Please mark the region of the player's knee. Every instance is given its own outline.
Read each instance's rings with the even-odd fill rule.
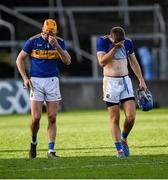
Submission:
[[[39,129],[40,123],[39,124],[40,119],[32,119],[32,121],[30,125],[31,128],[34,128]]]
[[[56,121],[56,114],[50,114],[48,115],[49,123],[54,124]]]
[[[39,123],[41,116],[38,114],[33,114],[32,119],[33,122],[35,123]]]
[[[135,121],[135,116],[133,115],[129,115],[127,116],[126,117],[127,121],[131,123]]]
[[[117,116],[113,117],[111,117],[111,123],[114,124],[118,124],[119,122],[119,117]]]

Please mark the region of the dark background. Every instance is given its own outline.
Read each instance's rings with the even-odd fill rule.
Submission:
[[[142,13],[143,12],[134,13],[130,13],[130,25],[126,27],[123,23],[123,17],[118,16],[118,13],[113,13],[111,14],[107,12],[103,13],[86,13],[74,14],[76,24],[81,48],[88,52],[91,52],[91,43],[90,39],[91,35],[101,35],[108,34],[110,30],[113,26],[119,25],[125,28],[126,33],[129,34],[133,33],[140,32],[144,33],[153,31],[153,14],[148,12]],[[91,65],[91,61],[83,57],[81,62],[77,61],[75,53],[71,50],[68,50],[72,58],[72,63],[70,66],[66,66],[61,63],[60,66],[61,71],[61,75],[70,77],[71,76],[91,76],[92,72]],[[0,16],[1,18],[10,22],[15,26],[16,30],[16,40],[24,40],[24,41],[35,34],[39,33],[39,29],[33,27],[18,19],[3,12],[0,12]],[[62,0],[62,1],[64,7],[77,6],[84,6],[82,7],[91,6],[117,6],[119,1],[115,0],[82,0],[84,1],[74,0],[69,1],[67,0]],[[10,8],[15,9],[15,7],[24,6],[26,7],[31,6],[35,7],[37,6],[48,7],[49,3],[48,1],[44,0],[37,1],[33,0],[1,0],[0,4],[4,5]],[[13,65],[9,64],[9,60],[4,60],[4,54],[10,53],[10,49],[6,48],[0,48],[0,78],[12,78],[14,75],[14,70]],[[168,13],[167,9],[168,5],[168,1],[164,0],[158,0],[160,1],[152,0],[136,0],[128,0],[128,3],[130,6],[135,5],[152,5],[155,3],[159,3],[162,9],[162,13],[166,23],[166,29],[168,29]],[[159,47],[159,42],[147,41],[134,41],[135,49],[135,53],[137,48],[144,45],[144,44],[150,48]],[[37,13],[33,14],[24,14],[43,24],[44,19],[49,18],[49,13],[42,13],[38,14]],[[9,40],[10,36],[8,30],[4,27],[0,26],[0,40]],[[58,16],[55,12],[55,18],[58,24],[59,31],[58,36],[62,37],[62,31],[63,31],[59,25]],[[68,35],[64,41],[72,40],[72,36],[70,30],[68,30]],[[20,46],[17,51],[20,52]],[[65,22],[68,24],[68,20]]]

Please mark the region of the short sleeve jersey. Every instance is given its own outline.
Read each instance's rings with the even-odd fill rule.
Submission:
[[[114,53],[113,58],[113,59],[118,60],[122,59],[126,59],[128,58],[128,54],[130,54],[134,53],[134,49],[132,41],[129,39],[125,39],[124,42],[124,47],[122,47],[118,48],[116,52]],[[114,42],[113,42],[110,40],[108,35],[104,36],[102,36],[98,37],[96,46],[97,52],[98,53],[108,53],[114,46]]]
[[[51,46],[51,44],[49,44],[47,40],[44,39],[40,34],[37,35],[27,40],[22,50],[29,54],[30,58],[30,69],[29,76],[32,77],[44,77],[42,78],[51,77],[58,77],[59,73],[59,69],[58,66],[60,61],[60,57],[58,51]],[[63,50],[66,50],[66,47],[63,39],[57,37],[57,40],[60,46]]]

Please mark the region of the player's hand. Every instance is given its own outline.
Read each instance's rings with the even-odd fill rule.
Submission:
[[[141,79],[139,82],[139,86],[140,90],[142,90],[146,91],[147,89],[146,83],[145,83],[144,79]]]
[[[59,47],[57,46],[59,45],[57,40],[55,36],[53,36],[49,35],[48,40],[49,43],[55,48]]]
[[[24,82],[23,86],[24,84],[24,88],[31,90],[34,88],[32,88],[32,84],[30,80],[31,79],[25,79]]]
[[[124,41],[119,41],[121,42],[115,43],[114,47],[116,48],[120,48],[120,47],[124,46]]]

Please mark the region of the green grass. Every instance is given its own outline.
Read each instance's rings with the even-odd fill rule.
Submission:
[[[0,178],[55,178],[85,178],[89,179],[96,178],[162,178],[168,178],[168,109],[161,109],[148,112],[137,111],[137,116],[135,125],[129,137],[129,142],[131,153],[131,157],[124,159],[117,159],[115,156],[115,151],[110,132],[110,125],[108,115],[105,110],[86,111],[60,112],[58,116],[58,131],[56,147],[57,153],[60,157],[58,160],[49,160],[46,158],[47,150],[47,122],[45,113],[42,117],[40,130],[38,136],[38,157],[33,160],[28,160],[28,154],[30,139],[29,120],[31,115],[22,115],[0,116]],[[124,116],[122,111],[121,115],[122,123],[123,123]]]

